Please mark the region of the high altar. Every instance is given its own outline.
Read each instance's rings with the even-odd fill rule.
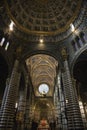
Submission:
[[[43,119],[40,121],[39,127],[38,125],[38,130],[50,130],[49,124],[48,124],[47,120]]]

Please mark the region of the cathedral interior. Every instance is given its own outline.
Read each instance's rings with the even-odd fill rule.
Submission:
[[[87,130],[87,0],[0,0],[0,130]]]

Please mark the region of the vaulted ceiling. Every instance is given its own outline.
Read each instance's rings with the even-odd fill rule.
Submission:
[[[47,84],[49,88],[49,90],[47,94],[45,95],[47,96],[51,96],[53,95],[55,82],[56,76],[57,75],[56,71],[58,66],[58,62],[52,57],[48,55],[44,54],[38,54],[33,56],[32,56],[26,60],[27,68],[28,66],[29,73],[31,77],[32,82],[34,90],[36,96],[43,96],[43,93],[40,93],[39,90],[39,85],[43,84]]]
[[[80,13],[81,12],[79,12],[82,6],[82,0],[32,0],[4,0],[4,4],[2,1],[1,3],[0,10],[0,19],[1,24],[0,29],[4,31],[4,35],[6,35],[7,39],[11,41],[10,47],[10,52],[14,54],[18,48],[21,48],[21,55],[25,60],[26,58],[26,64],[28,68],[29,74],[31,78],[34,91],[36,96],[43,96],[39,92],[39,85],[42,84],[46,84],[49,86],[49,90],[47,94],[45,95],[50,96],[52,96],[54,88],[56,75],[56,69],[59,65],[61,58],[58,51],[58,44],[61,40],[62,41],[72,33],[70,24],[71,26],[75,21],[75,29],[80,24],[77,19]],[[14,31],[9,33],[9,26],[12,21],[14,24]],[[39,40],[43,39],[42,44],[41,44]],[[36,54],[32,56],[31,57],[32,54]],[[52,57],[56,57],[56,59],[54,58]],[[38,52],[38,54],[35,53]]]
[[[28,33],[39,34],[52,34],[52,35],[56,33],[58,34],[67,30],[68,29],[69,29],[71,23],[74,21],[78,14],[80,9],[82,0],[77,0],[79,1],[73,0],[9,0],[5,0],[6,2],[6,6],[9,14],[11,18],[18,27],[20,29]]]

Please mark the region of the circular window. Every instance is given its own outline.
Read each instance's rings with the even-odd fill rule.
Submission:
[[[39,92],[42,94],[44,94],[48,93],[49,89],[49,86],[46,84],[40,84],[39,88]]]

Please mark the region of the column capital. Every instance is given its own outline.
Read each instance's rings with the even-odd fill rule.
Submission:
[[[16,55],[17,59],[21,59],[22,50],[22,46],[19,46],[16,50]]]
[[[65,47],[64,47],[61,49],[61,53],[63,60],[67,60],[67,58],[68,56],[67,51]]]
[[[10,79],[10,77],[7,77],[6,81],[6,85],[9,85]]]

